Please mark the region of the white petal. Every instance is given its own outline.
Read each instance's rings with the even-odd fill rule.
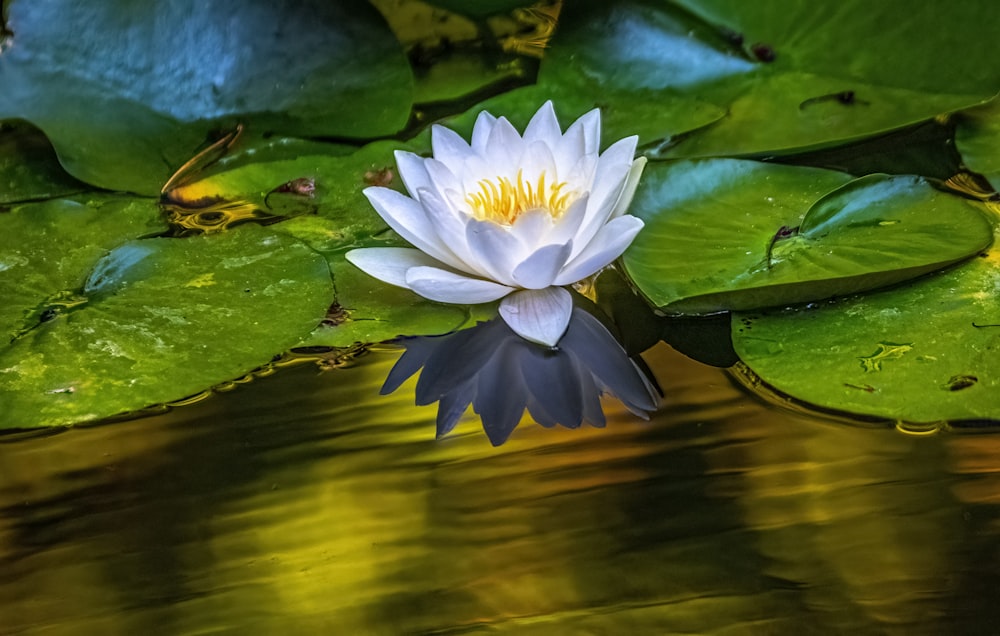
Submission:
[[[607,207],[609,213],[613,208],[625,184],[632,166],[638,138],[637,136],[631,136],[617,142],[608,148],[600,157],[595,172],[595,179],[591,192],[592,202],[603,208]]]
[[[633,163],[624,186],[611,214],[612,219],[621,216],[628,208],[633,198],[646,163],[646,157],[639,157]]]
[[[519,158],[517,167],[522,171],[524,180],[534,188],[538,183],[540,176],[544,173],[546,183],[548,187],[555,185],[558,173],[554,159],[548,145],[540,141],[535,141],[525,146],[523,154]]]
[[[429,214],[446,213],[446,211],[428,211],[420,202],[391,189],[380,187],[370,187],[362,191],[385,222],[403,238],[410,243],[438,260],[454,267],[461,267],[462,263],[447,246],[442,243],[428,217]]]
[[[598,230],[611,218],[615,206],[626,186],[633,161],[636,137],[630,137],[615,143],[600,157],[595,173],[595,179],[590,195],[590,203],[586,218],[577,234],[578,245],[589,243]]]
[[[392,285],[408,288],[406,281],[406,271],[411,268],[424,266],[441,267],[441,263],[417,249],[407,248],[383,247],[385,248],[363,248],[352,250],[346,253],[345,258],[354,265],[371,276]]]
[[[540,289],[550,286],[567,261],[572,250],[572,240],[563,245],[554,244],[541,247],[514,268],[512,278],[518,286],[527,289]]]
[[[506,228],[488,221],[471,220],[466,227],[466,239],[473,262],[469,264],[481,275],[509,286],[517,286],[511,276],[514,268],[526,255],[519,241]]]
[[[583,152],[580,154],[590,154],[599,152],[601,124],[601,115],[599,109],[593,109],[576,120],[567,130],[567,134],[577,128],[581,131],[584,141]]]
[[[466,228],[467,218],[464,213],[455,210],[450,197],[442,197],[437,191],[422,189],[418,194],[421,203],[427,210],[439,210],[444,212],[433,214],[428,214],[427,218],[437,239],[447,248],[449,254],[453,255],[453,260],[445,261],[454,267],[460,270],[472,273],[476,271],[470,264],[475,260],[468,246],[466,238]]]
[[[598,154],[581,155],[568,171],[564,170],[558,172],[558,179],[567,183],[569,189],[589,192],[593,183],[598,162]]]
[[[560,287],[550,287],[543,289],[517,291],[505,297],[500,303],[499,312],[502,318],[515,333],[529,341],[549,346],[555,346],[567,329],[573,307],[571,293]]]
[[[457,169],[456,175],[462,184],[463,197],[467,194],[479,193],[482,187],[480,182],[484,180],[494,181],[499,175],[489,162],[477,155],[473,155],[465,161],[463,165]],[[452,167],[453,171],[457,168]]]
[[[426,160],[424,165],[427,173],[429,175],[430,185],[426,187],[442,193],[449,189],[458,190],[462,189],[462,185],[459,179],[451,168],[443,162],[433,158]],[[460,164],[457,168],[461,168]]]
[[[478,116],[473,129],[471,141],[471,147],[474,152],[478,154],[483,154],[486,148],[486,142],[497,120],[496,117],[483,110]]]
[[[574,243],[578,243],[577,237],[581,226],[586,218],[589,202],[589,196],[585,194],[571,205],[556,221],[551,232],[543,239],[547,242],[562,244],[574,238]],[[586,242],[577,244],[575,249],[579,251],[586,246]]]
[[[462,137],[455,132],[441,125],[433,125],[431,129],[431,139],[432,151],[434,158],[450,166],[459,166],[472,152],[470,146]]]
[[[397,150],[394,154],[398,171],[404,185],[411,196],[415,196],[419,189],[431,186],[430,177],[425,166],[425,159],[411,152]]]
[[[522,142],[521,137],[506,118],[500,117],[496,122],[487,140],[484,158],[489,162],[489,172],[496,176],[505,176],[509,178],[516,175],[516,162],[522,154]]]
[[[536,141],[541,141],[549,145],[555,145],[562,135],[562,132],[551,100],[544,103],[531,119],[524,131],[523,138],[528,143]]]
[[[568,236],[562,240],[558,241],[549,240],[548,237],[555,224],[551,215],[547,210],[537,209],[526,211],[518,216],[509,230],[510,234],[520,242],[524,253],[530,253],[534,251],[540,246],[556,242],[565,243],[572,235]]]
[[[595,273],[609,264],[624,252],[644,225],[642,220],[633,216],[625,215],[612,220],[600,229],[589,244],[571,261],[555,279],[554,284],[563,285],[574,283]]]
[[[494,301],[510,293],[512,288],[487,280],[473,278],[431,266],[409,268],[406,273],[406,283],[409,288],[423,297],[440,302],[459,304],[476,304]]]
[[[571,170],[586,153],[587,141],[583,125],[578,125],[584,118],[580,119],[566,131],[565,135],[558,140],[552,147],[552,151],[558,174],[560,179],[565,179],[564,175],[569,174]]]

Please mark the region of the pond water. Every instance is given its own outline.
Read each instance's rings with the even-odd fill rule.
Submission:
[[[0,634],[580,634],[980,634],[1000,632],[996,590],[1000,588],[1000,436],[966,434],[906,435],[894,430],[851,426],[775,409],[742,392],[721,369],[701,365],[661,344],[644,354],[665,392],[660,410],[646,423],[608,399],[606,428],[546,429],[524,420],[505,445],[493,448],[471,411],[445,439],[434,440],[435,406],[413,407],[413,379],[387,397],[377,391],[399,353],[381,351],[362,357],[351,367],[320,373],[307,364],[166,414],[41,437],[2,440],[0,455]]]

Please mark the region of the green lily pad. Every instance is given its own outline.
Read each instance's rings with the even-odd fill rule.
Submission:
[[[34,294],[36,303],[47,302],[60,291],[77,301],[43,317],[0,350],[0,411],[4,412],[3,427],[24,428],[82,423],[186,397],[244,374],[295,344],[323,319],[334,295],[325,259],[298,240],[250,224],[226,233],[182,239],[152,238],[124,242],[106,254],[74,289],[34,288],[3,271],[2,285],[22,299]],[[32,254],[31,263],[42,264],[49,258],[61,265],[57,244],[47,254]]]
[[[425,299],[408,290],[386,284],[364,273],[342,258],[330,260],[334,277],[338,311],[333,320],[319,327],[297,346],[303,347],[314,346],[347,347],[357,343],[376,343],[393,339],[399,336],[436,335],[445,334],[496,316],[495,303],[472,306],[443,304]]]
[[[0,215],[0,298],[0,329],[6,343],[20,332],[37,324],[39,312],[62,305],[61,300],[72,304],[72,291],[82,289],[88,273],[109,250],[127,240],[164,232],[167,228],[156,202],[149,199],[103,194],[93,194],[40,202],[13,205],[10,211]]]
[[[609,90],[600,94],[579,88],[574,84],[563,84],[554,82],[518,88],[483,101],[459,116],[444,119],[441,123],[455,130],[469,140],[477,115],[484,110],[496,116],[504,116],[519,130],[523,131],[531,117],[545,101],[552,100],[564,130],[577,118],[598,107],[601,111],[602,123],[601,139],[603,148],[626,136],[638,135],[640,145],[654,144],[700,127],[706,126],[719,119],[725,114],[724,110],[710,103],[686,96],[646,90]],[[429,145],[429,131],[410,142]]]
[[[317,230],[321,226],[332,231],[326,238],[336,238],[339,245],[326,244],[325,251],[367,238],[388,228],[362,193],[370,184],[402,189],[393,154],[396,149],[408,150],[410,146],[393,141],[374,142],[345,155],[342,147],[290,139],[283,139],[245,148],[236,155],[224,159],[213,166],[211,174],[171,190],[168,195],[171,201],[196,208],[206,201],[245,202],[263,211],[275,214],[316,214],[332,223],[311,223]],[[305,193],[282,192],[293,188],[284,184],[307,183]]]
[[[1000,100],[995,100],[988,105],[963,112],[959,118],[956,129],[955,142],[966,166],[970,169],[983,175],[995,189],[1000,188]]]
[[[84,5],[68,0],[13,0],[4,7],[12,36],[3,53],[4,64],[0,68],[0,118],[24,118],[48,134],[65,168],[77,178],[102,187],[154,195],[178,166],[187,161],[214,130],[241,122],[255,130],[293,136],[330,136],[365,138],[395,133],[407,123],[412,101],[412,75],[400,46],[379,14],[366,2],[306,3],[288,1],[248,4],[230,1],[207,3],[179,0],[140,4],[119,0]]]
[[[870,175],[837,188],[849,178],[837,172],[736,160],[703,160],[648,166],[630,212],[646,220],[647,225],[623,256],[626,272],[653,304],[673,313],[697,314],[813,301],[894,284],[943,267],[978,253],[992,243],[992,228],[976,204],[937,190],[921,177]]]
[[[771,0],[755,3],[720,0],[685,0],[686,9],[656,0],[634,0],[610,3],[593,0],[568,3],[539,74],[540,85],[564,77],[582,78],[591,93],[638,89],[693,96],[725,108],[727,115],[712,126],[667,143],[658,156],[685,157],[788,152],[848,141],[897,128],[987,101],[1000,87],[1000,50],[991,45],[996,38],[992,21],[981,18],[992,13],[993,4],[984,0],[963,7],[963,11],[947,11],[926,6],[917,11],[906,0],[889,0],[875,5],[859,0],[819,5],[805,0]]]
[[[843,300],[808,309],[733,315],[732,330],[735,349],[749,370],[772,389],[818,409],[916,424],[982,425],[984,420],[1000,423],[1000,251],[994,249],[983,256],[946,271],[891,290]]]
[[[47,138],[37,129],[22,122],[11,122],[6,124],[0,124],[0,204],[52,198],[86,190],[86,186],[70,176],[63,170]]]

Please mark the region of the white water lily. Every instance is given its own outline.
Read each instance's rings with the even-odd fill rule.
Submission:
[[[554,347],[566,330],[572,311],[572,297],[564,287],[593,275],[621,255],[644,225],[640,219],[626,214],[646,160],[634,158],[638,137],[626,137],[599,153],[600,113],[596,109],[582,116],[562,133],[551,102],[545,103],[531,119],[522,137],[506,119],[482,111],[475,124],[470,145],[452,130],[436,125],[432,128],[432,158],[398,150],[395,155],[400,175],[410,197],[385,187],[366,187],[364,194],[388,225],[416,248],[366,248],[349,251],[347,259],[362,270],[385,282],[409,289],[426,298],[444,303],[475,304],[500,300],[499,314],[515,333],[533,342]]]

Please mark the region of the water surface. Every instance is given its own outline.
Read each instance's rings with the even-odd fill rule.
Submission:
[[[0,443],[0,634],[670,634],[927,634],[1000,633],[996,590],[1000,588],[1000,437],[989,435],[908,436],[893,430],[854,427],[781,411],[747,396],[720,370],[689,360],[662,344],[645,355],[666,393],[661,410],[645,423],[609,399],[607,428],[545,429],[525,420],[504,446],[492,448],[471,412],[446,439],[434,440],[435,407],[413,407],[412,380],[389,397],[376,394],[397,354],[371,353],[352,368],[321,373],[305,365],[164,415]]]

